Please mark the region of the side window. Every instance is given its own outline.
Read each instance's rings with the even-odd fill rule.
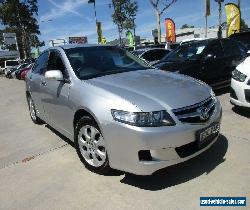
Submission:
[[[67,75],[64,64],[60,55],[59,52],[55,51],[51,51],[49,57],[47,69],[47,71],[52,70],[60,70],[65,78],[66,76],[67,78]]]
[[[211,43],[207,46],[207,48],[204,52],[204,54],[205,56],[209,54],[214,55],[212,56],[216,56],[216,58],[219,58],[223,57],[224,54],[223,51],[220,41],[216,41]]]
[[[166,55],[167,51],[165,50],[155,50],[153,51],[154,55],[154,60],[160,60]]]
[[[235,56],[244,55],[245,53],[245,51],[244,47],[240,46],[240,44],[236,41],[227,39],[223,39],[225,40],[222,40],[223,48],[226,56]]]
[[[145,52],[142,57],[143,58],[148,61],[153,61],[154,60],[152,51],[150,50],[146,52]]]
[[[39,74],[43,74],[45,72],[47,64],[48,58],[48,52],[45,52],[41,55],[40,55],[35,64],[32,70],[33,73]]]

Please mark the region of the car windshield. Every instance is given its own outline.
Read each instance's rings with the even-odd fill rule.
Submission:
[[[123,49],[116,47],[98,46],[96,47],[79,47],[75,48],[65,49],[66,54],[75,73],[78,78],[83,79],[88,79],[102,76],[110,74],[114,74],[128,71],[145,70],[151,68],[149,65],[129,52]]]
[[[185,43],[183,44],[175,50],[166,55],[162,60],[165,61],[172,61],[170,62],[177,61],[196,60],[198,59],[208,43],[207,41],[203,41],[201,42],[195,42]]]

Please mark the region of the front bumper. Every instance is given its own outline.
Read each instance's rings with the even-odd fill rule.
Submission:
[[[215,109],[208,122],[201,124],[192,124],[179,122],[176,118],[177,123],[176,126],[169,126],[149,128],[144,128],[132,126],[117,122],[107,123],[102,127],[103,134],[107,144],[110,165],[112,168],[140,175],[149,175],[160,169],[185,161],[200,154],[201,153],[206,150],[217,140],[218,136],[216,136],[203,148],[199,150],[193,150],[188,155],[183,155],[179,152],[186,146],[190,149],[189,145],[196,144],[196,132],[205,128],[214,123],[220,123],[222,112],[220,103],[218,100],[215,105]],[[148,160],[139,157],[139,151],[150,151],[152,159]]]
[[[246,107],[250,107],[250,85],[247,85],[246,82],[240,82],[233,79],[231,81],[231,90],[230,99],[231,103],[236,105],[239,106]],[[249,78],[245,80],[248,81],[250,78]]]

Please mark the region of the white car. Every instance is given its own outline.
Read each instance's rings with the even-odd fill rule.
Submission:
[[[231,103],[235,105],[235,106],[244,107],[250,107],[250,56],[249,55],[241,64],[240,63],[232,73],[231,88],[230,99]]]

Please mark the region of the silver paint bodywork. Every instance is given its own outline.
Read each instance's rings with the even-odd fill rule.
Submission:
[[[221,118],[221,107],[220,102],[216,99],[215,110],[208,122],[200,124],[190,124],[180,122],[171,110],[189,106],[200,102],[211,96],[211,88],[203,83],[188,77],[181,75],[158,70],[140,70],[109,75],[87,80],[78,80],[62,47],[55,47],[50,49],[55,49],[59,51],[69,75],[70,83],[65,83],[58,81],[46,80],[43,75],[39,75],[29,72],[26,79],[26,86],[27,90],[31,95],[37,110],[39,117],[74,142],[74,127],[73,123],[75,114],[78,110],[84,110],[91,114],[99,126],[105,141],[110,164],[112,168],[142,175],[148,175],[162,168],[185,161],[201,153],[209,148],[216,140],[216,138],[205,148],[185,158],[180,158],[174,148],[195,141],[195,133],[200,129],[207,127],[214,122],[220,122]],[[167,110],[176,123],[176,126],[150,127],[137,127],[121,123],[114,120],[111,114],[111,109],[123,110],[133,112],[146,112],[163,110]],[[150,150],[154,161],[139,161],[138,154],[138,150]],[[70,48],[75,46],[64,46],[64,48]]]

